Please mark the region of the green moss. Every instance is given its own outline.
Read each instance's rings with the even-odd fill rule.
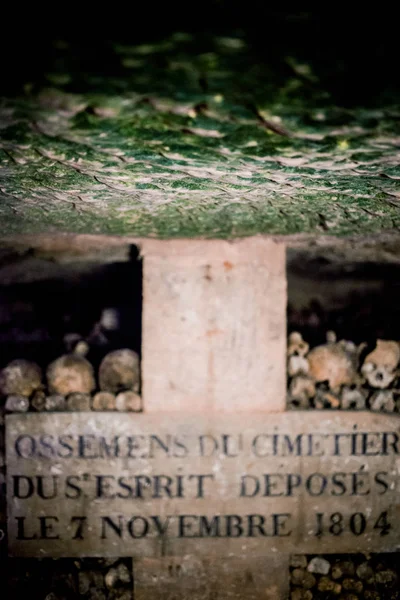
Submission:
[[[210,40],[208,52],[200,49],[191,37],[174,37],[153,48],[118,47],[122,72],[111,79],[84,73],[52,73],[51,80],[59,87],[22,98],[3,101],[0,105],[2,132],[0,144],[0,216],[3,233],[61,231],[131,235],[231,237],[262,233],[276,234],[313,233],[342,236],[396,229],[400,226],[399,160],[400,108],[392,106],[376,110],[346,110],[330,105],[328,95],[296,77],[284,81],[253,61],[242,39]],[[291,137],[279,136],[268,127],[268,120],[282,125],[291,132]],[[265,121],[257,117],[250,105],[257,105]],[[206,79],[206,89],[199,81]]]

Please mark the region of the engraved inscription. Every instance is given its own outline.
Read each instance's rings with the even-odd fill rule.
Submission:
[[[189,554],[239,556],[245,550],[247,554],[260,555],[270,552],[331,552],[395,550],[400,543],[400,528],[397,522],[400,455],[400,419],[370,413],[294,412],[271,415],[228,415],[209,418],[192,414],[140,415],[94,413],[13,415],[7,418],[7,443],[9,538],[10,554],[25,556],[89,556],[120,555],[157,557]]]

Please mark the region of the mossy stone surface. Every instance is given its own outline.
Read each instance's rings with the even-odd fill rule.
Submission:
[[[283,79],[255,60],[241,37],[213,37],[201,46],[188,34],[176,34],[156,44],[135,47],[119,46],[114,47],[115,72],[112,76],[78,70],[66,47],[60,45],[58,65],[39,86],[27,82],[25,95],[0,100],[0,216],[3,234],[54,232],[93,233],[162,237],[234,237],[257,234],[293,234],[304,233],[339,237],[395,231],[400,227],[400,106],[392,104],[373,109],[335,107],[307,67],[290,58],[292,76]]]

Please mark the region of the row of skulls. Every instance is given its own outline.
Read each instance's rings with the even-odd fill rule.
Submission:
[[[52,362],[46,369],[45,377],[39,365],[31,361],[20,359],[13,360],[0,371],[0,398],[12,395],[30,398],[36,392],[40,391],[67,397],[72,394],[91,394],[97,389],[115,394],[127,390],[138,392],[140,385],[140,360],[138,354],[130,349],[124,348],[112,351],[105,356],[99,366],[97,377],[94,368],[84,355],[89,350],[86,346],[78,344],[73,352],[61,356]]]
[[[308,344],[299,332],[293,332],[289,335],[287,349],[288,365],[287,363],[288,374],[290,378],[300,375],[308,377],[317,383],[327,382],[332,392],[338,393],[342,386],[362,385],[366,382],[374,389],[384,389],[389,387],[400,373],[398,369],[400,358],[400,343],[392,340],[377,340],[375,348],[365,356],[360,366],[360,359],[366,348],[366,343],[356,345],[352,342],[344,340],[337,342],[334,332],[327,332],[327,343],[316,347],[310,350]]]

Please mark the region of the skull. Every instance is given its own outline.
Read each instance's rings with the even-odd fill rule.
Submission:
[[[287,369],[289,377],[293,377],[302,374],[307,375],[309,368],[309,364],[307,358],[303,356],[295,355],[291,355],[288,359]]]
[[[341,393],[341,408],[345,410],[362,410],[366,408],[366,394],[361,389],[344,386]]]
[[[304,357],[308,352],[309,348],[309,344],[303,340],[302,335],[298,332],[292,332],[289,336],[288,340],[287,357],[296,356]]]
[[[41,368],[37,364],[33,362],[21,359],[16,359],[9,363],[4,369],[0,370],[0,397],[5,396],[12,395],[30,397],[32,393],[41,388],[42,376]]]
[[[84,357],[77,354],[67,354],[58,358],[49,365],[46,372],[48,385],[50,394],[58,394],[64,396],[74,393],[90,394],[95,389],[96,385],[93,368],[92,366]]]
[[[377,344],[375,349],[371,353],[367,355],[362,366],[361,371],[364,376],[371,387],[375,388],[384,389],[390,386],[397,374],[397,366],[400,360],[400,347],[398,343],[394,341],[381,340],[377,340]]]
[[[289,405],[293,408],[309,408],[310,404],[310,399],[315,396],[316,390],[314,380],[309,377],[302,375],[296,375],[292,380],[290,384],[288,397]]]
[[[373,393],[373,394],[370,400],[370,406],[371,410],[375,411],[394,412],[396,407],[393,390],[381,390]]]
[[[356,370],[357,355],[356,351],[350,351],[342,342],[331,343],[315,347],[307,356],[310,367],[309,374],[313,377],[316,382],[328,382],[330,390],[335,394],[339,392],[341,387],[345,385],[352,385],[357,377]]]

